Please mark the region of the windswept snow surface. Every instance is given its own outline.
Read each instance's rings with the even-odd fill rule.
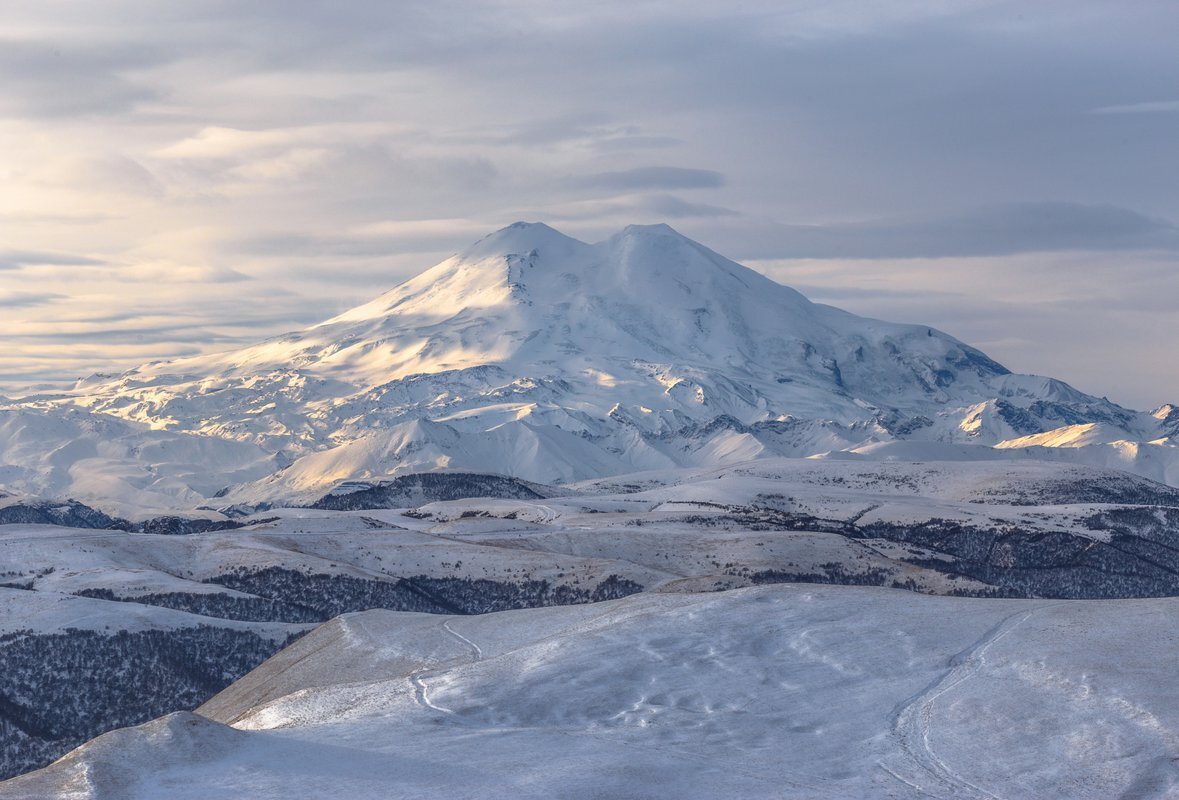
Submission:
[[[100,737],[44,770],[0,784],[2,798],[349,798],[716,798],[1068,798],[1167,797],[1179,790],[1179,690],[1172,678],[1177,600],[1074,602],[963,600],[868,588],[785,585],[703,595],[640,595],[591,606],[523,610],[463,618],[375,611],[341,617],[321,627],[206,704],[199,715],[179,714]]]
[[[666,225],[632,226],[598,244],[581,243],[542,224],[519,223],[497,232],[360,307],[311,327],[236,351],[149,364],[115,377],[96,375],[65,391],[0,402],[0,488],[28,494],[76,498],[131,519],[135,508],[305,504],[347,480],[375,480],[438,468],[492,472],[544,483],[570,482],[641,470],[727,465],[756,458],[807,456],[868,448],[892,440],[973,445],[978,458],[1029,454],[1127,470],[1164,482],[1179,483],[1175,416],[1166,405],[1152,414],[1125,409],[1050,378],[1014,374],[979,351],[933,328],[869,320],[817,303],[678,234]]]

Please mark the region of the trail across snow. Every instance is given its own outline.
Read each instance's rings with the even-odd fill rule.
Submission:
[[[464,635],[454,630],[451,626],[450,620],[446,620],[442,625],[443,629],[463,643],[470,647],[473,653],[475,662],[483,659],[483,652],[479,645]]]
[[[938,680],[900,708],[894,717],[893,732],[900,744],[901,750],[921,773],[905,777],[906,765],[880,763],[886,772],[911,787],[931,796],[967,800],[1003,800],[1000,796],[973,782],[935,753],[933,729],[936,705],[939,699],[983,671],[987,667],[986,653],[997,643],[1049,604],[1011,614],[988,631],[977,641],[951,659],[949,670]]]
[[[440,626],[446,633],[460,642],[471,651],[473,658],[468,659],[460,656],[450,659],[441,665],[420,668],[410,673],[409,678],[415,689],[415,696],[419,705],[444,714],[454,714],[453,710],[436,704],[430,697],[427,679],[443,673],[459,664],[477,662],[483,659],[483,651],[476,643],[453,629],[450,624],[450,620],[446,620]]]

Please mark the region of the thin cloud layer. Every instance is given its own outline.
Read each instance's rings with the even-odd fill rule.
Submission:
[[[1115,265],[1162,265],[1160,289],[1179,265],[1175,83],[1179,62],[1172,36],[1179,14],[1171,4],[1062,0],[1029,6],[986,0],[941,5],[915,2],[741,3],[608,2],[559,8],[534,0],[493,3],[174,0],[151,4],[118,0],[98,5],[48,0],[4,5],[0,46],[0,332],[2,385],[89,374],[276,333],[361,302],[492,230],[520,218],[548,220],[573,235],[593,241],[626,224],[666,221],[724,254],[765,264],[822,262],[834,271],[815,287],[856,286],[865,263],[876,263],[886,282],[868,310],[880,316],[937,324],[977,344],[1035,338],[1066,380],[1138,404],[1179,398],[1179,379],[1161,373],[1141,326],[1127,321],[1125,307],[1163,295],[1117,279]],[[1001,280],[1024,280],[1041,268],[1031,254],[1072,267],[1070,282],[1090,292],[1085,321],[1120,353],[1116,383],[1110,365],[1082,355],[1077,318],[1006,301]],[[941,323],[945,286],[921,285],[909,261],[975,285],[957,320],[992,309],[1000,332]],[[1176,315],[1151,307],[1152,335],[1165,341],[1179,334]],[[1014,369],[1043,369],[1040,359],[999,352]],[[37,337],[47,318],[86,320]],[[178,314],[187,322],[164,330],[154,322]]]
[[[619,191],[700,189],[705,188],[719,188],[726,182],[720,173],[710,170],[662,166],[646,166],[621,171],[603,172],[584,176],[574,180],[573,185],[579,188],[601,189]]]
[[[107,263],[105,260],[70,254],[41,251],[11,250],[0,250],[0,270],[17,270],[29,267],[46,266],[63,266],[80,267],[101,266]]]
[[[9,309],[28,308],[47,305],[59,300],[65,299],[66,295],[47,292],[0,292],[0,309]]]
[[[779,258],[874,259],[971,257],[1059,251],[1120,251],[1153,250],[1179,253],[1179,228],[1164,220],[1151,218],[1124,208],[1055,202],[1009,204],[969,210],[950,216],[927,219],[887,219],[864,222],[817,225],[780,225],[752,226],[745,240],[744,253],[746,258]]]

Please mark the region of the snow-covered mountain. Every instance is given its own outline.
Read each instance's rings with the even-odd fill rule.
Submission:
[[[633,226],[598,244],[585,244],[543,225],[517,222],[366,304],[317,325],[237,351],[145,365],[119,376],[95,376],[60,394],[27,396],[0,407],[0,487],[40,494],[69,494],[129,514],[126,507],[312,503],[342,481],[386,479],[395,475],[448,468],[500,473],[546,483],[568,482],[638,470],[723,465],[757,458],[847,452],[854,457],[898,457],[880,442],[911,441],[906,458],[952,458],[1048,457],[1125,469],[1171,484],[1179,483],[1178,415],[1170,406],[1150,414],[1132,411],[1049,378],[1013,374],[983,353],[933,328],[870,320],[819,304],[684,237],[665,225]],[[13,445],[34,415],[46,429],[81,414],[92,416],[90,427],[118,425],[119,447],[79,451],[71,433],[37,435],[54,457]]]

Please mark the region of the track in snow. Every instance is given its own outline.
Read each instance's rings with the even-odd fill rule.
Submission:
[[[474,661],[480,661],[483,657],[483,652],[480,646],[465,636],[452,629],[449,620],[442,623],[443,629],[470,648],[474,655]]]
[[[429,695],[429,687],[425,680],[461,663],[472,663],[482,660],[483,652],[479,645],[450,627],[450,622],[447,620],[442,623],[441,627],[445,632],[471,650],[473,658],[465,659],[458,657],[449,660],[438,666],[420,668],[410,673],[409,678],[415,689],[415,696],[419,705],[441,713],[454,714],[453,710],[438,705],[432,701]]]
[[[986,653],[996,643],[1021,625],[1034,613],[1050,606],[1039,606],[1029,610],[1017,612],[1000,621],[969,647],[951,658],[949,670],[939,679],[901,707],[894,715],[893,730],[903,752],[925,777],[911,773],[905,778],[903,765],[879,764],[890,775],[927,796],[950,798],[957,800],[1002,800],[997,795],[972,782],[941,759],[933,749],[932,728],[935,704],[939,698],[975,676],[986,666]]]
[[[531,504],[531,507],[538,512],[539,518],[533,521],[539,524],[552,524],[558,519],[559,515],[557,511],[548,505],[538,504]]]

